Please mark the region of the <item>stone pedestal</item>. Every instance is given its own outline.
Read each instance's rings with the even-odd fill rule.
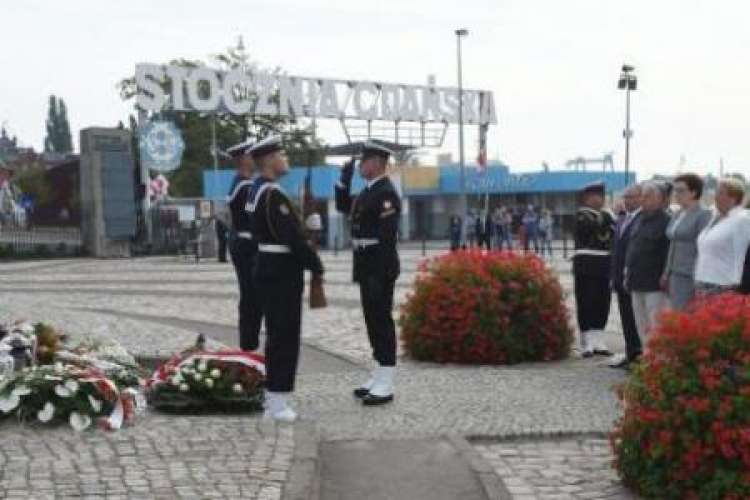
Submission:
[[[131,252],[131,240],[136,230],[136,208],[134,184],[134,163],[131,145],[131,135],[128,131],[109,128],[86,128],[80,134],[81,159],[80,164],[82,223],[82,235],[85,248],[89,255],[102,258],[129,257]]]

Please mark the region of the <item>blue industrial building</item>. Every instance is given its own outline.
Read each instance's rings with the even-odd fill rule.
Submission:
[[[507,165],[491,163],[482,173],[473,166],[466,167],[466,191],[470,209],[477,210],[502,206],[518,212],[529,204],[552,212],[560,230],[569,230],[577,204],[576,194],[586,184],[599,180],[604,181],[610,192],[618,192],[626,185],[635,181],[635,174],[622,172],[550,170],[532,172],[512,173]],[[454,164],[437,167],[406,167],[395,169],[391,177],[404,196],[403,217],[401,226],[403,238],[446,238],[449,217],[459,212],[460,168]],[[331,165],[320,165],[311,168],[312,176],[311,187],[325,226],[324,240],[331,245],[335,240],[341,243],[346,239],[345,221],[336,213],[333,200],[335,184],[338,180],[340,167]],[[205,170],[203,175],[204,197],[211,199],[223,199],[227,194],[234,174],[232,170],[222,169],[217,172]],[[291,198],[300,199],[308,171],[307,167],[296,167],[280,182]],[[363,185],[362,179],[355,175],[354,192],[358,191]]]

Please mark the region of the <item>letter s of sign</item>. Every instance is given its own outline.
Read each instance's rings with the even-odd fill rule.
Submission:
[[[137,64],[135,74],[136,89],[137,87],[136,101],[138,108],[147,111],[157,111],[161,110],[165,103],[165,95],[162,86],[165,76],[164,70],[160,66],[153,64]]]
[[[377,118],[377,110],[376,105],[377,97],[379,92],[376,85],[371,82],[360,82],[355,85],[353,103],[356,116],[360,119],[366,119],[368,120]],[[369,103],[367,107],[363,106],[363,93],[365,92],[372,94],[372,98],[368,99]]]

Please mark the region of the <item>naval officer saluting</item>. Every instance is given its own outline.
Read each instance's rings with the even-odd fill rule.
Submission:
[[[398,229],[401,210],[401,199],[386,173],[388,160],[392,152],[376,142],[368,141],[363,146],[359,170],[368,184],[356,198],[350,192],[354,167],[354,160],[349,161],[342,169],[340,181],[335,190],[337,210],[350,216],[353,251],[353,280],[358,283],[367,331],[374,358],[379,365],[367,381],[353,392],[366,406],[386,404],[393,400],[396,359],[396,333],[392,313],[394,288],[400,269],[397,247]]]
[[[250,220],[245,208],[247,192],[252,183],[251,179],[253,175],[253,163],[248,151],[252,143],[246,140],[226,150],[224,154],[233,160],[236,172],[227,197],[227,201],[231,217],[231,225],[229,233],[229,245],[231,258],[238,280],[240,295],[238,307],[239,323],[239,343],[242,350],[253,351],[258,349],[262,317],[261,295],[255,285],[252,272],[257,251],[257,244],[254,240],[250,228]]]
[[[309,269],[315,278],[322,279],[324,268],[319,256],[303,235],[301,222],[290,200],[277,182],[289,169],[280,136],[270,136],[251,147],[249,151],[259,173],[248,193],[246,209],[250,215],[251,229],[259,245],[254,271],[255,281],[263,292],[263,311],[266,323],[266,406],[265,417],[273,420],[289,422],[296,420],[296,414],[288,405],[286,395],[294,390],[299,355],[304,269]]]

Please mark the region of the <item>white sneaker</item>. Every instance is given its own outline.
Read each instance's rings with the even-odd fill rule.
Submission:
[[[583,331],[580,333],[581,347],[581,354],[583,358],[588,358],[593,356],[593,349],[590,338],[593,332],[591,331]]]
[[[290,423],[295,422],[297,418],[297,414],[288,406],[280,411],[273,412],[269,409],[265,410],[263,419],[267,420],[271,420],[279,422]]]
[[[604,334],[605,334],[603,330],[595,330],[589,332],[589,342],[594,354],[604,356],[611,356],[612,354],[610,350],[607,347],[604,341]]]
[[[288,404],[286,398],[283,394],[266,391],[266,402],[265,406],[264,419],[269,420],[273,420],[281,422],[294,422],[298,417]]]

